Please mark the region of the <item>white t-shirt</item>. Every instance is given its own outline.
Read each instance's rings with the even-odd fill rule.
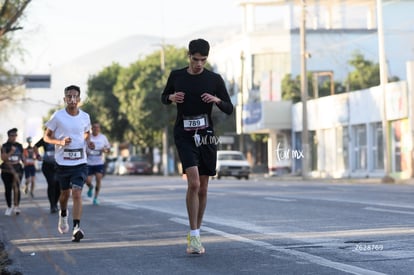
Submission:
[[[71,166],[87,163],[86,148],[87,146],[84,137],[85,133],[91,130],[90,115],[80,109],[78,114],[75,116],[69,115],[65,109],[62,109],[55,112],[52,116],[50,120],[46,123],[46,127],[54,132],[54,137],[61,140],[66,137],[71,137],[71,144],[63,146],[59,145],[55,145],[55,159],[58,165]]]
[[[95,137],[92,133],[90,136],[90,140],[94,143],[95,147],[96,148],[92,149],[87,148],[87,161],[88,165],[103,165],[105,160],[103,150],[106,148],[110,149],[110,145],[105,135],[104,135],[100,133],[96,136]]]

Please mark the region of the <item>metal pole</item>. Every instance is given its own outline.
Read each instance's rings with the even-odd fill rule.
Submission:
[[[302,111],[302,147],[304,158],[302,158],[302,178],[305,179],[308,177],[308,167],[310,155],[309,154],[309,137],[308,133],[307,112],[307,106],[308,90],[307,79],[306,70],[307,72],[306,63],[307,54],[306,51],[306,1],[302,0],[302,11],[300,29],[301,58],[301,89]]]
[[[162,137],[163,148],[162,153],[163,172],[164,177],[169,175],[168,168],[168,126],[165,126],[163,130]]]
[[[240,131],[240,144],[239,142],[240,151],[244,153],[244,131],[243,126],[244,128],[243,117],[244,97],[243,95],[244,91],[244,60],[245,62],[244,52],[242,51],[240,55],[241,65],[241,70],[240,89],[240,104],[241,108],[240,115],[240,126],[241,124]]]
[[[166,125],[163,130],[162,137],[162,143],[163,147],[162,152],[163,174],[164,176],[168,176],[169,175],[168,162],[168,146],[169,148],[168,139],[168,120],[167,118]],[[165,71],[165,60],[164,43],[163,43],[159,46],[161,46],[160,55],[160,64],[161,74],[163,75]]]
[[[385,51],[384,42],[383,19],[382,6],[382,0],[377,0],[376,4],[377,6],[377,17],[378,39],[379,60],[380,76],[380,85],[382,93],[383,104],[382,105],[382,121],[384,141],[384,172],[385,174],[382,180],[384,182],[394,182],[394,179],[390,175],[390,160],[391,151],[389,131],[389,126],[387,120],[386,104],[387,100],[386,95],[386,86],[388,82],[387,75],[387,68]]]

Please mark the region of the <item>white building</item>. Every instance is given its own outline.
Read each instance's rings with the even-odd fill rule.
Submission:
[[[300,36],[301,10],[301,1],[277,0],[247,0],[238,2],[244,11],[244,19],[243,32],[216,46],[213,58],[219,72],[226,76],[228,80],[237,83],[240,89],[237,107],[239,119],[239,133],[265,133],[269,134],[268,151],[268,167],[270,171],[289,168],[299,171],[301,166],[291,158],[282,159],[278,153],[289,150],[299,154],[300,145],[297,136],[301,130],[298,126],[298,121],[294,121],[298,106],[292,107],[290,102],[281,101],[281,80],[288,72],[294,76],[300,75],[301,67]],[[352,68],[348,63],[354,53],[361,53],[366,59],[379,62],[376,8],[376,0],[343,0],[339,1],[317,0],[307,0],[306,31],[307,66],[307,72],[332,72],[335,81],[343,81]],[[397,76],[402,80],[406,79],[406,64],[408,60],[414,60],[414,20],[410,11],[414,10],[414,1],[383,1],[383,19],[385,47],[389,76]],[[356,164],[360,159],[354,157],[352,152],[348,151],[350,163],[333,170],[326,165],[333,165],[327,155],[312,164],[313,175],[346,176],[360,171],[362,175],[383,174],[384,170],[379,167],[363,167],[369,163]],[[326,105],[335,110],[343,106],[336,101],[345,102],[351,106],[347,110],[353,112],[353,108],[362,102],[370,103],[370,95],[355,98],[357,94],[337,96],[333,99],[319,99],[311,102],[307,113],[310,126],[318,128],[324,123],[315,117],[315,113],[324,101],[331,101]],[[365,124],[381,122],[381,116],[364,114],[359,124]],[[270,12],[274,13],[274,20],[266,22],[261,21],[261,14]],[[319,144],[337,137],[331,133],[325,133],[325,140],[318,140]],[[331,150],[337,150],[339,145],[332,145]],[[344,148],[344,150],[354,150],[355,148]],[[319,156],[322,151],[314,151]],[[350,133],[359,130],[352,128]],[[354,116],[347,116],[352,120]]]
[[[0,140],[1,144],[7,141],[7,131],[12,128],[18,128],[18,134],[17,141],[25,145],[27,137],[32,137],[34,142],[35,142],[43,136],[43,131],[42,126],[44,123],[41,119],[46,116],[51,109],[56,108],[59,104],[63,104],[63,89],[61,95],[60,100],[50,93],[50,87],[51,79],[50,75],[25,75],[19,81],[19,85],[13,86],[13,95],[11,99],[4,100],[0,101],[0,110],[2,123],[0,125]]]
[[[387,83],[385,97],[380,86],[364,90],[315,99],[308,101],[308,126],[310,141],[310,148],[309,157],[313,176],[320,177],[381,177],[385,176],[384,152],[383,107],[386,107],[386,120],[389,128],[387,134],[390,141],[389,152],[390,175],[397,178],[409,178],[412,174],[412,161],[411,156],[413,148],[412,139],[412,123],[413,119],[411,111],[413,105],[408,103],[412,100],[409,91],[413,91],[413,87],[408,85],[406,81]],[[302,125],[302,103],[296,103],[292,109],[293,122],[292,127],[294,148],[300,148]],[[301,159],[290,158],[293,160],[292,167],[294,171],[301,170]]]

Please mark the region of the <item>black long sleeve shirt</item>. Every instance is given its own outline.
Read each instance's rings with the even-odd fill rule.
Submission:
[[[203,73],[196,75],[192,75],[187,72],[187,67],[182,69],[172,71],[169,76],[167,83],[161,97],[162,103],[167,104],[173,103],[168,98],[170,94],[174,94],[176,92],[185,92],[184,103],[177,103],[177,115],[175,125],[175,129],[183,129],[183,116],[195,116],[204,114],[208,114],[209,124],[213,127],[211,115],[214,103],[206,103],[202,101],[201,96],[204,93],[208,93],[217,97],[222,101],[216,106],[223,112],[230,115],[233,111],[233,104],[232,104],[224,82],[220,75],[204,68]]]

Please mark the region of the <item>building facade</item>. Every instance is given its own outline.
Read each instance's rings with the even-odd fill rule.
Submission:
[[[410,106],[405,106],[405,111],[391,118],[389,128],[395,133],[404,131],[402,157],[397,152],[402,143],[396,139],[387,148],[393,155],[388,158],[384,158],[385,145],[382,128],[384,122],[380,106],[378,88],[325,98],[318,99],[317,91],[309,91],[316,97],[309,101],[309,108],[307,114],[311,139],[310,156],[301,156],[301,130],[299,117],[301,105],[282,100],[281,83],[285,75],[299,76],[301,71],[300,22],[306,17],[306,63],[308,72],[317,73],[328,73],[336,81],[343,82],[352,68],[349,63],[355,53],[361,53],[365,59],[379,62],[378,43],[377,9],[375,0],[350,0],[332,1],[322,0],[306,1],[306,16],[302,17],[301,1],[259,1],[248,0],[238,2],[244,13],[243,31],[215,47],[213,62],[219,72],[237,87],[237,108],[238,133],[264,133],[268,135],[268,168],[271,173],[285,171],[296,173],[301,171],[301,157],[310,158],[311,175],[336,177],[351,176],[379,176],[385,172],[383,162],[393,157],[393,171],[401,171],[395,174],[405,178],[410,172],[405,168],[411,165],[407,158],[410,145],[407,134],[410,129]],[[414,1],[383,1],[383,13],[384,39],[389,76],[396,76],[404,82],[386,88],[397,90],[398,98],[407,97],[408,91],[406,65],[408,60],[414,60],[413,20],[409,10],[414,9]],[[367,114],[367,109],[357,107],[377,103],[378,108]],[[341,110],[339,117],[320,111],[320,108],[336,111]],[[264,12],[273,14],[272,20],[263,23]],[[328,128],[321,128],[326,126],[325,118],[333,118]],[[357,116],[355,111],[363,112]],[[336,143],[327,142],[334,139]],[[396,158],[403,158],[402,162]]]

